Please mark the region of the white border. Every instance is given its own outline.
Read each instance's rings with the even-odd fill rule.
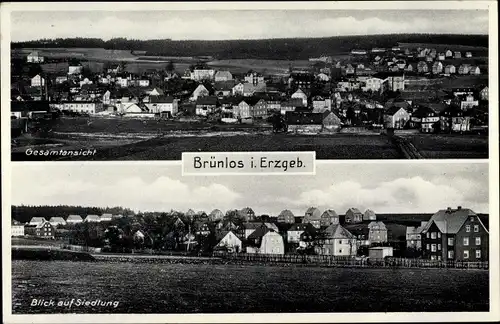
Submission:
[[[497,40],[498,36],[497,3],[492,1],[415,1],[411,2],[395,1],[380,2],[368,1],[354,2],[284,2],[192,3],[67,3],[48,4],[44,3],[10,3],[1,5],[1,82],[2,114],[1,125],[4,132],[2,139],[2,215],[3,241],[3,306],[4,322],[13,323],[94,323],[98,322],[107,323],[190,322],[194,323],[211,322],[236,322],[240,323],[253,322],[265,323],[292,322],[362,322],[453,321],[459,322],[476,321],[491,321],[499,319],[500,292],[499,279],[499,228],[498,145],[499,141],[498,126],[498,47]],[[259,10],[352,9],[370,10],[419,9],[445,10],[464,9],[489,9],[490,18],[489,41],[490,50],[489,55],[489,75],[490,101],[493,106],[490,110],[489,173],[491,178],[489,187],[490,199],[490,312],[472,313],[346,313],[284,314],[210,314],[176,315],[126,314],[100,315],[11,315],[11,270],[10,227],[10,132],[4,131],[10,129],[9,120],[10,80],[10,12],[17,10],[30,11],[78,11],[183,10],[251,10]],[[488,163],[488,160],[338,160],[332,161],[318,160],[319,164],[351,163],[349,164],[384,163],[388,164],[399,163]],[[109,161],[105,162],[83,162],[92,163],[97,167],[101,164],[115,164],[180,165],[182,161]],[[23,165],[53,162],[14,162]],[[61,162],[55,162],[62,165],[68,163],[75,166],[82,162]]]

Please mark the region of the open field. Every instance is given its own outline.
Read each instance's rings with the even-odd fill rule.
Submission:
[[[434,159],[451,158],[488,158],[488,137],[483,135],[470,135],[446,134],[418,134],[416,135],[403,135],[402,137],[411,142],[422,155],[426,158]]]
[[[208,66],[218,69],[227,69],[236,73],[245,73],[252,70],[262,73],[287,73],[290,66],[296,69],[306,69],[313,63],[306,60],[297,60],[293,61],[283,60],[271,60],[249,59],[227,59],[225,60],[216,60],[207,62]]]
[[[13,260],[12,265],[12,310],[14,314],[43,313],[214,313],[235,312],[239,313],[262,312],[362,312],[476,311],[487,311],[489,307],[489,288],[488,271],[481,270],[475,271],[433,269],[371,269],[284,267],[253,265],[151,264],[85,262]],[[88,300],[119,301],[117,307],[29,307],[32,299],[51,299],[68,300],[79,298]]]

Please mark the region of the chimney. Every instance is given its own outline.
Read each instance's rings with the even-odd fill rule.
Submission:
[[[457,210],[461,210],[462,208],[462,206],[458,206],[457,209]]]

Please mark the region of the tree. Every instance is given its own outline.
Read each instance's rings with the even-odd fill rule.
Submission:
[[[169,72],[173,72],[175,69],[175,67],[172,61],[169,61],[166,67],[166,71]]]

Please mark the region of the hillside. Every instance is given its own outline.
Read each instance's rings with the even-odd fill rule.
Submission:
[[[401,43],[446,44],[452,46],[470,46],[488,48],[488,35],[453,35],[431,34],[395,34],[393,35],[345,36],[333,37],[311,38],[262,39],[258,40],[222,40],[216,41],[194,40],[135,40],[123,38],[117,38],[106,41],[94,38],[87,38],[47,39],[32,41],[11,43],[12,49],[27,48],[98,48],[135,51],[145,51],[148,56],[194,56],[199,57],[208,56],[218,60],[229,59],[274,59],[295,60],[306,59],[323,55],[337,55],[349,52],[353,48],[370,49],[374,47],[391,47]]]

